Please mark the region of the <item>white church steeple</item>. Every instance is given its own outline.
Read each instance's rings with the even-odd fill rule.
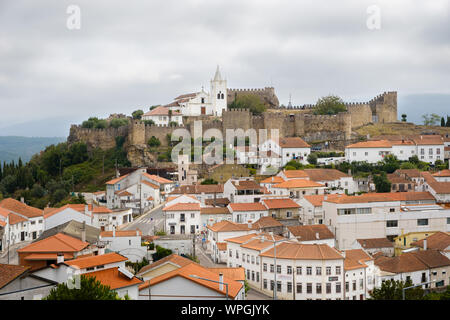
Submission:
[[[211,92],[210,90],[211,97],[212,107],[214,115],[221,116],[223,111],[227,109],[227,83],[226,79],[223,79],[221,75],[219,66],[218,64],[215,74],[214,78],[211,82]]]

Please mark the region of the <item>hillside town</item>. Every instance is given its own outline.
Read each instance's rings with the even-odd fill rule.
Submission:
[[[0,300],[39,300],[47,297],[62,284],[76,285],[82,279],[94,278],[123,299],[142,300],[179,299],[220,300],[365,300],[373,298],[386,282],[395,281],[422,288],[426,294],[443,293],[450,284],[450,174],[449,159],[450,137],[438,134],[385,136],[347,144],[340,156],[318,157],[323,151],[316,150],[300,136],[267,139],[260,144],[233,145],[236,164],[221,163],[208,166],[208,171],[198,170],[189,156],[180,156],[173,171],[147,166],[115,168],[114,174],[97,192],[78,192],[85,202],[39,208],[28,205],[24,198],[6,198],[0,201]],[[168,122],[166,116],[183,118],[199,114],[221,115],[226,109],[226,86],[218,68],[211,85],[212,95],[203,92],[178,97],[173,104],[158,107],[143,115],[143,119]],[[206,175],[215,170],[220,174]]]

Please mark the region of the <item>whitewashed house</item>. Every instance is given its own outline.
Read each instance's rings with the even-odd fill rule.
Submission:
[[[170,110],[168,107],[159,106],[146,113],[142,116],[142,120],[149,120],[153,121],[156,126],[169,126],[169,124],[173,122],[180,126],[184,125],[182,119],[182,114],[177,111]]]

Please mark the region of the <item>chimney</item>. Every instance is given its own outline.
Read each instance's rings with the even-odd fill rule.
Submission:
[[[62,253],[58,253],[57,256],[57,263],[59,264],[64,262],[64,254]]]
[[[117,236],[116,235],[115,225],[114,227],[113,225],[113,237]]]
[[[319,241],[320,237],[320,236],[318,232],[316,232],[316,239],[318,239]]]
[[[239,186],[239,180],[236,180],[236,185]]]
[[[20,200],[22,203],[26,203],[24,201],[24,197],[21,197]]]
[[[223,273],[219,273],[219,283],[220,281],[219,286],[219,290],[222,291],[223,289]]]
[[[426,250],[427,250],[427,239],[425,238],[423,242],[423,249]]]
[[[104,255],[105,253],[105,248],[102,246],[98,248],[98,255]]]

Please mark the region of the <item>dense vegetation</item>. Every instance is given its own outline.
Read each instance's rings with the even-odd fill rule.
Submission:
[[[412,286],[411,280],[405,281],[395,280],[388,280],[383,282],[380,288],[374,288],[369,299],[370,300],[403,300],[403,289]],[[448,286],[444,292],[434,292],[428,293],[420,287],[411,288],[404,290],[405,296],[405,300],[450,300],[450,286]]]
[[[334,115],[340,112],[345,112],[347,109],[343,101],[340,97],[332,95],[331,95],[320,98],[317,102],[313,110],[314,115]]]
[[[4,163],[0,171],[0,198],[12,197],[16,199],[24,198],[27,204],[43,209],[47,205],[58,207],[68,203],[84,203],[83,196],[73,194],[74,190],[92,192],[104,188],[104,184],[113,174],[115,165],[124,166],[129,166],[130,164],[126,157],[126,153],[123,149],[124,137],[116,137],[116,148],[105,151],[98,149],[88,151],[86,144],[80,142],[71,145],[64,143],[49,146],[40,154],[33,156],[31,160],[24,165],[20,159],[18,162]]]
[[[241,95],[237,96],[234,100],[228,107],[231,109],[248,109],[254,114],[260,114],[264,112],[267,108],[259,96],[251,94],[246,94],[248,95]]]
[[[81,275],[80,279],[79,288],[77,288],[77,284],[75,280],[71,284],[70,286],[65,283],[61,283],[51,290],[49,295],[42,300],[122,300],[115,291],[108,286],[103,285],[100,281],[96,280],[95,277],[89,277]],[[125,297],[125,301],[129,299],[128,297]]]
[[[104,129],[110,127],[115,128],[119,128],[119,127],[128,125],[129,122],[127,118],[116,118],[112,119],[108,122],[107,120],[103,119],[99,119],[95,117],[92,117],[87,120],[82,122],[82,128]]]

